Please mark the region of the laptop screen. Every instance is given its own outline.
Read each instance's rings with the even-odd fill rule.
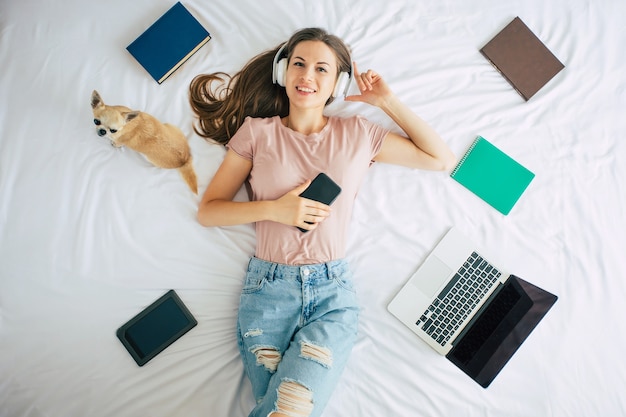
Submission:
[[[515,276],[511,275],[505,284],[493,295],[491,300],[479,312],[457,340],[452,350],[448,353],[447,358],[483,387],[487,387],[508,361],[538,323],[556,301],[557,297]]]

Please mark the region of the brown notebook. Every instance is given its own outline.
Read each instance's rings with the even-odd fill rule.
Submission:
[[[524,23],[520,18],[516,17],[479,51],[485,56],[519,93],[527,101],[560,71],[565,67],[541,41]]]

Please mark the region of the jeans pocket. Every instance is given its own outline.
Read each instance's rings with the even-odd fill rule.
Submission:
[[[264,286],[267,281],[266,277],[258,274],[254,272],[248,271],[246,277],[245,283],[241,293],[246,294],[252,294],[260,291]]]
[[[349,291],[352,293],[356,293],[356,290],[354,289],[354,285],[352,285],[352,281],[343,279],[340,277],[335,277],[335,283],[340,287],[347,291]]]
[[[335,275],[333,276],[333,280],[339,287],[352,293],[356,293],[355,289],[354,288],[353,283],[349,276],[346,276],[346,274],[342,274],[340,275]]]

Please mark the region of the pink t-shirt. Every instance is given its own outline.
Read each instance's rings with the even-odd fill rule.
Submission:
[[[341,187],[341,193],[331,206],[333,212],[314,230],[304,233],[295,227],[271,221],[261,221],[256,223],[257,244],[256,257],[273,262],[292,265],[320,263],[345,257],[347,231],[355,198],[361,182],[387,134],[387,130],[358,116],[346,118],[330,117],[321,132],[306,136],[283,125],[279,116],[271,118],[247,118],[227,146],[241,156],[254,163],[248,180],[252,191],[252,199],[257,201],[277,199],[323,171]]]

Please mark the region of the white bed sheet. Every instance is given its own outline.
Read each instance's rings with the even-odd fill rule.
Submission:
[[[225,154],[221,147],[208,144],[192,131],[193,116],[186,97],[190,80],[199,72],[236,71],[252,56],[283,41],[299,27],[322,26],[347,40],[361,69],[374,68],[383,75],[399,97],[435,127],[460,156],[478,134],[484,136],[536,173],[536,177],[509,216],[502,216],[445,175],[379,164],[373,165],[357,199],[348,247],[362,306],[359,339],[340,384],[323,416],[626,416],[626,331],[625,200],[626,156],[626,52],[626,4],[623,0],[433,1],[183,1],[214,38],[163,84],[158,86],[124,49],[174,1],[28,1],[0,3],[0,380],[0,417],[86,416],[246,416],[254,403],[238,356],[235,334],[236,307],[247,260],[254,252],[254,226],[206,229],[194,219],[199,197],[191,194],[176,172],[156,169],[131,150],[116,150],[95,134],[89,103],[90,92],[97,88],[106,102],[141,109],[181,128],[189,138],[202,191]],[[386,311],[386,305],[449,227],[455,225],[474,238],[490,257],[522,277],[560,296],[558,302],[488,389],[482,389],[418,339]],[[567,67],[527,103],[510,87],[477,50],[514,17],[519,15]],[[198,326],[144,367],[138,368],[115,337],[115,329],[171,287],[176,290],[198,320]],[[393,129],[391,121],[378,109],[340,101],[328,113],[343,115],[358,113]]]

